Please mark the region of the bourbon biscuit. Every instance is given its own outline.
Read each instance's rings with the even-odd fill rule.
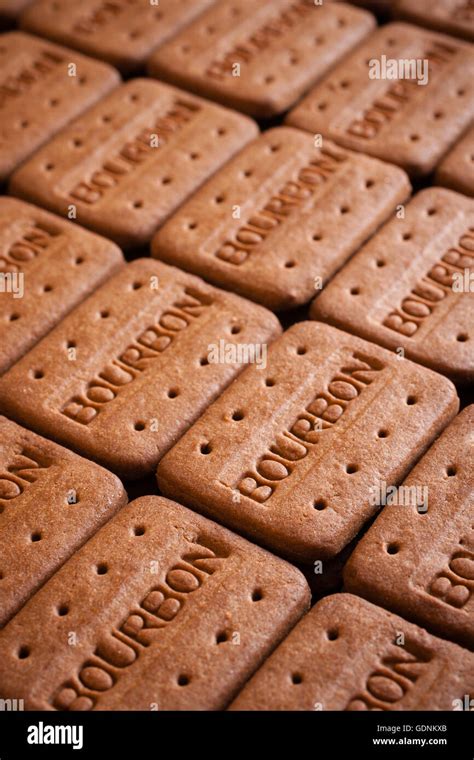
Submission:
[[[266,343],[279,335],[280,326],[276,317],[262,307],[207,285],[200,279],[151,259],[139,259],[128,265],[74,310],[50,333],[0,379],[0,407],[7,415],[103,464],[124,477],[137,478],[153,471],[162,456],[248,362],[266,352]],[[74,344],[75,351],[72,358],[68,348]],[[239,349],[250,348],[246,354]]]
[[[407,360],[402,362],[391,352],[324,324],[307,322],[293,326],[269,348],[266,368],[250,367],[217,400],[159,464],[158,479],[160,490],[288,557],[307,564],[337,556],[378,509],[371,502],[372,489],[382,476],[389,482],[400,483],[413,464],[457,412],[458,402],[454,386],[445,378]]]
[[[435,181],[439,184],[470,196],[474,196],[474,127],[472,127],[445,157],[437,168],[435,176]]]
[[[474,201],[451,191],[438,188],[429,188],[418,193],[407,206],[401,219],[397,215],[368,242],[313,302],[311,316],[380,344],[448,376],[456,382],[465,383],[474,381]]]
[[[171,501],[158,497],[144,497],[129,504],[63,566],[0,633],[0,696],[24,699],[25,709],[86,711],[93,710],[213,710],[225,708],[269,653],[289,631],[309,606],[309,589],[299,570],[212,522]],[[75,646],[70,645],[71,631],[75,634]]]
[[[67,559],[127,501],[127,496],[118,478],[97,465],[17,425],[4,417],[0,417],[0,625],[1,628],[28,599]],[[58,608],[58,615],[67,614]]]
[[[446,638],[450,638],[474,650],[474,509],[473,494],[474,472],[474,404],[458,415],[397,490],[382,482],[378,499],[384,507],[380,515],[356,548],[344,572],[345,588],[392,610]]]
[[[256,124],[248,118],[164,84],[144,79],[134,79],[123,85],[63,131],[12,176],[11,185],[13,194],[38,203],[62,215],[74,214],[79,222],[127,247],[145,244],[169,215],[214,172],[258,132]]]
[[[419,25],[474,41],[474,8],[472,0],[419,0],[415,3],[411,0],[396,0],[394,11],[397,17]]]
[[[122,266],[123,258],[120,250],[111,242],[34,206],[12,198],[0,197],[0,374],[4,372],[46,334],[73,308]]]
[[[0,181],[4,181],[18,166],[73,119],[96,102],[120,82],[119,76],[113,68],[76,52],[30,35],[15,31],[2,34],[0,45]]]
[[[474,50],[469,43],[403,23],[393,23],[382,27],[333,70],[287,117],[287,123],[333,140],[348,148],[361,151],[400,165],[412,176],[428,175],[470,124],[474,115]]]
[[[249,682],[231,706],[230,710],[266,710],[409,711],[464,710],[474,694],[474,655],[454,644],[432,636],[422,629],[351,594],[337,594],[321,600],[300,622]]]
[[[216,284],[230,289],[274,309],[290,308],[307,302],[347,259],[410,193],[410,183],[402,170],[369,157],[342,149],[326,140],[320,148],[314,146],[314,138],[298,130],[280,127],[268,131],[247,146],[200,189],[165,225],[152,240],[152,252],[155,257],[200,275]]]
[[[211,4],[214,0],[162,0],[158,3],[145,0],[134,2],[127,0],[83,0],[79,3],[74,0],[61,0],[60,5],[47,0],[37,0],[21,15],[21,27],[31,32],[70,46],[114,65],[125,73],[133,72],[143,67],[147,58],[155,48],[174,35]]]
[[[149,60],[149,70],[152,75],[183,87],[255,116],[266,117],[285,111],[340,59],[362,41],[375,26],[375,20],[369,13],[342,3],[316,4],[311,0],[240,0],[221,0],[180,33],[156,51]]]

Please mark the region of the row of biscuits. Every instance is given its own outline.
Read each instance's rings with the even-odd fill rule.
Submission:
[[[23,33],[4,34],[7,65],[20,53],[0,94],[9,111],[2,163],[12,197],[0,198],[0,266],[12,288],[1,297],[0,402],[2,436],[0,444],[0,595],[0,697],[25,700],[26,709],[466,709],[474,692],[472,601],[474,556],[471,490],[472,407],[461,412],[453,380],[464,394],[473,377],[471,269],[473,200],[470,148],[472,53],[469,44],[397,23],[373,32],[374,18],[343,3],[253,2],[115,4],[113,13],[75,4],[39,0],[22,17],[23,28],[118,65],[124,74],[141,69],[154,47],[148,70],[164,82],[134,78],[122,86],[112,68]],[[430,58],[429,86],[365,80],[370,59],[408,54]],[[306,615],[310,600],[307,582],[289,561],[301,567],[320,597],[326,578],[343,566],[346,593],[325,598]],[[161,495],[127,502],[133,480],[156,472]],[[259,135],[256,123],[228,107],[260,118],[295,106],[286,123]],[[302,307],[313,299],[308,322],[284,313],[285,333],[272,312]],[[411,186],[437,168],[438,187],[423,189],[408,202]],[[128,259],[144,255],[150,242],[152,257],[125,264],[119,245]],[[236,55],[244,74],[229,78]],[[299,105],[295,102],[323,76],[323,80]]]
[[[3,419],[2,426],[13,464],[9,470],[21,485],[21,492],[9,497],[7,509],[18,511],[2,535],[2,561],[6,561],[7,614],[21,608],[0,633],[0,684],[3,699],[23,699],[27,710],[127,710],[225,709],[305,709],[312,710],[423,709],[467,709],[471,703],[474,684],[474,654],[445,639],[458,642],[472,649],[474,632],[470,610],[473,560],[472,505],[472,429],[474,406],[460,414],[412,471],[404,488],[430,489],[430,503],[426,510],[406,502],[401,510],[386,507],[357,547],[345,569],[346,589],[359,595],[337,594],[324,598],[308,614],[309,590],[302,574],[293,566],[193,511],[162,497],[143,497],[125,506],[80,549],[82,541],[124,504],[120,482],[93,464]],[[21,609],[26,597],[75,549],[75,553]],[[404,615],[405,620],[365,601],[365,597]],[[35,515],[34,508],[47,495],[52,506]],[[217,489],[209,488],[211,501]]]

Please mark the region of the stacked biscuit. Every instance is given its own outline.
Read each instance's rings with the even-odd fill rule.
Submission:
[[[474,47],[474,14],[470,2],[393,3],[296,0],[55,0],[1,0],[0,71],[0,516],[0,699],[22,701],[31,710],[471,710],[474,698],[474,572],[473,437],[474,407],[467,404],[474,375]]]

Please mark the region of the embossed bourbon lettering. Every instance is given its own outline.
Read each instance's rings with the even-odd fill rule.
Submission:
[[[17,74],[10,75],[0,83],[0,110],[10,100],[27,93],[34,84],[46,76],[60,64],[64,62],[64,58],[55,52],[44,50],[39,53],[37,58],[30,63]]]
[[[89,36],[99,31],[112,20],[121,15],[126,6],[132,3],[128,0],[123,1],[115,0],[104,0],[103,2],[99,2],[96,7],[86,16],[79,19],[73,26],[73,32]]]
[[[94,420],[107,403],[115,399],[123,387],[128,385],[151,365],[171,345],[177,334],[187,328],[193,321],[201,316],[206,308],[213,304],[212,298],[193,287],[186,287],[182,295],[165,311],[158,317],[156,322],[148,327],[129,345],[86,385],[85,389],[68,400],[61,410],[62,414],[79,424],[88,425]]]
[[[298,174],[294,180],[287,181],[270,199],[262,209],[250,217],[245,224],[235,234],[234,239],[229,239],[215,252],[215,256],[222,261],[239,266],[244,263],[252,251],[256,248],[297,209],[306,203],[312,196],[316,188],[338,172],[341,166],[349,158],[342,149],[325,147],[320,150],[320,155],[299,170]]]
[[[406,79],[398,81],[390,85],[384,94],[373,102],[369,108],[365,110],[361,118],[354,119],[347,129],[348,134],[367,140],[374,139],[379,133],[382,127],[393,119],[396,115],[419,91],[417,80]],[[457,53],[458,48],[434,40],[429,47],[416,58],[427,59],[429,63],[429,82],[431,82],[431,75],[444,65]]]
[[[92,172],[86,180],[81,181],[70,190],[69,195],[72,200],[91,205],[97,203],[106,193],[109,189],[117,186],[125,175],[129,174],[152,155],[156,155],[156,149],[153,145],[152,136],[158,135],[160,145],[167,143],[178,132],[195,117],[196,113],[202,109],[199,105],[178,99],[164,116],[158,118],[151,127],[142,129],[140,133],[122,147],[118,154],[105,161],[102,166]]]
[[[463,233],[455,247],[449,249],[442,257],[402,301],[399,307],[388,314],[382,323],[386,327],[408,337],[413,337],[423,323],[434,311],[439,303],[453,294],[453,274],[458,273],[464,274],[465,268],[474,267],[474,228],[470,228]]]
[[[418,679],[429,668],[432,655],[428,652],[421,652],[420,647],[413,642],[407,641],[404,646],[391,645],[388,654],[381,658],[380,662],[375,669],[371,672],[366,680],[364,689],[351,699],[345,709],[349,711],[362,710],[391,710],[413,689]]]
[[[385,365],[377,359],[355,351],[322,391],[317,394],[296,419],[288,430],[283,431],[269,448],[260,458],[252,469],[248,470],[242,478],[234,487],[245,496],[259,503],[265,503],[275,492],[279,483],[291,475],[299,460],[303,459],[317,442],[324,431],[337,423],[353,400],[358,397],[366,386],[371,384]]]
[[[285,35],[287,31],[292,29],[305,19],[308,14],[314,11],[314,3],[310,0],[297,0],[289,4],[288,8],[256,30],[246,41],[235,46],[221,57],[212,61],[206,71],[206,75],[214,79],[222,80],[227,76],[232,76],[232,66],[237,62],[248,63],[271,45],[273,41]]]
[[[22,446],[15,454],[10,464],[0,470],[0,511],[2,511],[4,506],[11,501],[24,492],[25,488],[36,481],[40,472],[50,467],[52,463],[50,459],[37,450],[30,447]]]
[[[20,237],[15,240],[7,249],[0,254],[0,272],[17,272],[24,268],[31,261],[38,257],[42,251],[46,250],[61,233],[55,231],[49,226],[37,222],[29,225],[25,230]]]
[[[183,552],[174,565],[164,573],[163,580],[150,588],[138,604],[134,605],[124,619],[114,628],[97,641],[93,654],[83,662],[74,676],[60,687],[51,699],[52,706],[59,710],[92,709],[100,700],[101,694],[113,688],[118,681],[124,669],[132,665],[148,647],[159,644],[162,629],[173,623],[191,595],[200,589],[210,576],[219,570],[228,555],[218,554],[205,543],[204,539],[195,539]]]
[[[450,606],[459,609],[465,608],[474,591],[474,533],[462,537],[450,557],[446,567],[441,572],[437,573],[434,579],[428,584],[427,591],[430,595]]]

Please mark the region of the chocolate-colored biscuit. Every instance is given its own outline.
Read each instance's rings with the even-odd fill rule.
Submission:
[[[338,594],[323,599],[307,614],[249,682],[231,706],[230,710],[333,710],[346,711],[375,710],[379,711],[408,710],[463,710],[474,695],[474,655],[456,645],[430,635],[424,630],[355,596],[348,594]]]
[[[396,0],[394,10],[396,15],[404,20],[443,32],[451,34],[473,41],[474,37],[474,10],[472,0],[415,0]]]
[[[0,374],[5,371],[22,356],[73,308],[105,280],[119,269],[123,263],[121,251],[111,242],[34,206],[12,198],[1,197],[0,205]]]
[[[381,28],[331,72],[286,118],[289,124],[332,139],[348,148],[361,151],[400,165],[414,176],[428,174],[469,125],[474,115],[474,50],[468,43],[403,23],[392,23]]]
[[[76,449],[126,477],[139,477],[154,470],[160,458],[243,368],[247,357],[237,350],[242,347],[261,348],[280,333],[279,321],[270,312],[237,296],[211,287],[198,278],[151,259],[141,259],[130,264],[73,311],[48,335],[0,379],[0,407],[5,413],[42,433]],[[221,343],[234,354],[230,358],[213,355],[213,347],[218,353]],[[75,352],[73,361],[67,348],[74,344]]]
[[[156,51],[150,58],[149,69],[152,75],[196,92],[255,116],[265,117],[285,111],[340,59],[356,46],[375,27],[375,20],[370,14],[343,3],[325,3],[322,7],[309,0],[241,0],[221,0],[179,34]]]
[[[245,148],[212,178],[170,219],[154,238],[151,249],[154,256],[200,275],[214,283],[228,288],[274,309],[288,308],[307,302],[361,244],[410,193],[410,183],[402,170],[372,158],[347,151],[325,140],[321,149],[314,146],[314,138],[298,130],[282,127],[268,131]]]
[[[9,32],[1,36],[0,48],[0,181],[5,180],[14,169],[69,122],[89,107],[119,83],[119,76],[113,68],[68,49],[20,32]]]
[[[175,34],[211,4],[215,0],[163,0],[159,3],[141,0],[137,3],[129,0],[115,0],[111,2],[104,0],[61,0],[60,5],[47,0],[37,0],[21,16],[21,26],[33,33],[55,40],[113,64],[126,73],[137,70],[144,65],[147,58],[156,47]]]
[[[389,482],[399,483],[419,456],[456,413],[459,405],[454,386],[445,378],[408,361],[402,361],[391,352],[323,324],[309,322],[296,324],[269,348],[268,361],[247,369],[217,400],[159,464],[158,481],[161,490],[287,556],[307,563],[336,556],[378,509],[371,502],[371,490],[382,476]]]
[[[436,170],[435,179],[437,183],[470,196],[474,196],[474,127],[472,127],[447,155],[443,160]]]
[[[26,709],[57,710],[212,710],[225,708],[267,655],[289,631],[309,606],[309,589],[300,571],[212,522],[171,501],[157,497],[145,497],[129,504],[76,554],[0,633],[0,697],[24,699]]]
[[[99,528],[128,500],[122,485],[116,476],[93,463],[15,424],[4,417],[0,417],[0,627],[4,625],[40,586]]]
[[[258,132],[256,124],[248,118],[161,83],[137,78],[119,88],[63,131],[14,174],[11,181],[11,191],[66,216],[73,206],[79,222],[127,247],[147,243],[161,223],[205,180]]]
[[[474,353],[473,349],[474,297],[472,280],[474,268],[474,201],[445,189],[431,188],[422,191],[406,206],[404,218],[396,217],[383,227],[334,279],[323,293],[313,301],[311,316],[378,343],[446,375],[461,384],[474,381]]]
[[[379,501],[385,504],[384,509],[357,547],[346,566],[344,576],[346,588],[411,619],[442,636],[474,649],[474,505],[472,497],[472,486],[474,479],[474,404],[464,410],[451,424],[427,453],[396,492],[386,482],[380,484]]]

